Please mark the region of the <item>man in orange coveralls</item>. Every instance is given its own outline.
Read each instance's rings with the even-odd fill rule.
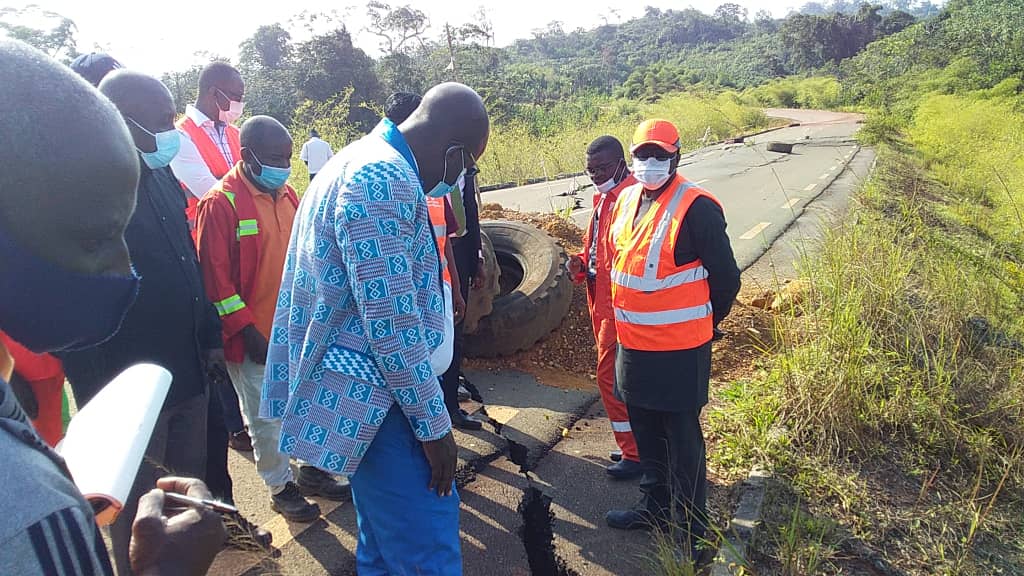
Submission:
[[[628,167],[621,142],[612,136],[601,136],[592,142],[586,151],[586,172],[596,187],[593,216],[583,238],[584,253],[571,257],[567,265],[575,283],[586,281],[589,308],[598,349],[597,378],[601,394],[620,452],[612,454],[612,458],[620,460],[605,469],[612,478],[624,480],[638,478],[641,474],[637,445],[632,433],[628,412],[625,404],[614,396],[615,362],[617,339],[611,296],[611,258],[605,241],[610,227],[612,210],[619,193],[636,182]]]

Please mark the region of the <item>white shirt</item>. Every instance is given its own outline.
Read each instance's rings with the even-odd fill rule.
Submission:
[[[204,161],[197,147],[185,131],[180,129],[180,149],[170,165],[174,174],[189,190],[197,198],[202,198],[218,181]],[[218,129],[216,123],[192,105],[187,105],[185,115],[208,134],[213,142],[217,144],[229,165],[233,167],[238,159],[231,158],[230,151],[227,147],[227,138],[222,127]]]
[[[310,174],[314,174],[318,173],[333,155],[333,151],[331,147],[328,143],[317,137],[312,137],[303,145],[300,154],[300,159],[308,164],[308,170]]]

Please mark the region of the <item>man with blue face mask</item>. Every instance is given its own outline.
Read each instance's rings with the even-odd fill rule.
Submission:
[[[118,108],[133,140],[140,167],[135,210],[124,235],[135,270],[141,278],[138,297],[113,337],[97,347],[61,355],[79,407],[88,402],[90,398],[125,368],[140,362],[153,362],[168,369],[174,378],[147,451],[148,458],[140,468],[129,504],[110,530],[115,563],[120,573],[127,573],[128,545],[135,501],[160,475],[151,462],[178,473],[203,478],[206,472],[208,381],[216,383],[226,375],[219,319],[206,296],[184,213],[184,202],[179,185],[168,166],[179,149],[179,133],[174,127],[175,108],[169,91],[157,79],[121,68],[107,75],[98,88]],[[230,493],[217,495],[230,500]]]
[[[0,329],[35,352],[57,352],[112,345],[115,332],[137,329],[132,313],[150,297],[149,272],[179,287],[188,281],[162,275],[136,253],[140,211],[152,212],[140,184],[139,149],[153,151],[153,141],[134,140],[117,109],[97,91],[55,61],[25,45],[0,39],[0,101],[21,103],[17,114],[0,114],[0,134],[19,134],[18,146],[0,147],[0,210]],[[0,342],[0,483],[3,487],[5,513],[0,518],[0,547],[3,551],[2,573],[22,576],[109,574],[114,573],[90,504],[76,488],[60,456],[48,448],[33,431],[7,383],[11,368],[6,348]],[[164,490],[208,498],[210,494],[199,480],[165,479],[141,498],[130,549],[131,567],[136,574],[203,575],[225,540],[224,527],[216,513],[192,510],[176,515],[164,508]],[[60,170],[46,169],[43,150],[63,160]],[[136,119],[154,133],[164,127],[142,113]],[[184,297],[170,304],[184,314],[190,313]],[[159,236],[171,225],[147,220]],[[183,215],[179,213],[183,239],[188,240]],[[179,276],[188,269],[184,264],[173,263]],[[168,326],[149,326],[149,332],[159,332]]]
[[[457,576],[463,573],[459,535],[459,501],[454,482],[458,453],[432,355],[443,345],[446,328],[444,290],[440,257],[428,212],[427,196],[448,193],[462,171],[472,169],[488,144],[489,120],[481,97],[469,87],[449,82],[429,90],[411,117],[397,126],[391,121],[335,154],[304,195],[289,248],[268,357],[261,415],[281,420],[281,450],[350,478],[359,531],[356,559],[359,574],[405,574]]]
[[[259,418],[260,396],[264,375],[268,342],[277,302],[286,253],[298,202],[295,192],[288,184],[293,143],[286,128],[270,116],[255,116],[243,124],[240,134],[241,159],[200,202],[197,222],[199,257],[206,289],[222,321],[228,371],[250,426],[257,469],[270,490],[273,508],[291,521],[311,522],[320,516],[319,506],[306,500],[303,495],[317,495],[333,500],[349,498],[348,488],[313,466],[300,466],[297,477],[293,475],[288,457],[278,451],[280,427],[278,422]]]
[[[612,528],[627,529],[674,526],[689,538],[682,545],[695,561],[700,557],[707,524],[705,447],[699,415],[707,401],[711,364],[711,343],[719,323],[727,316],[740,286],[740,276],[727,233],[723,207],[712,194],[676,173],[680,158],[680,139],[676,126],[665,120],[647,120],[635,130],[632,147],[633,173],[639,183],[622,191],[614,207],[608,241],[611,258],[611,293],[618,343],[615,368],[616,393],[626,404],[643,474],[640,483],[642,499],[634,508],[607,512],[606,521]]]

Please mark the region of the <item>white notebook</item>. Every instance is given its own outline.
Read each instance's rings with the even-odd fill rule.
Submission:
[[[109,525],[115,520],[128,497],[172,381],[171,372],[154,364],[138,364],[127,369],[115,378],[81,409],[70,422],[65,436],[56,449],[64,459],[79,490],[93,506],[98,524]]]

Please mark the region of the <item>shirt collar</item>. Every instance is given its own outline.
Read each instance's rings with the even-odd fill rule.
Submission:
[[[215,124],[214,120],[212,120],[197,108],[193,105],[190,104],[186,106],[185,115],[190,119],[198,126],[202,126],[206,123]]]
[[[414,156],[404,137],[398,129],[397,125],[388,118],[383,118],[374,129],[373,132],[379,135],[391,146],[398,151],[414,170],[419,178],[419,169]]]

